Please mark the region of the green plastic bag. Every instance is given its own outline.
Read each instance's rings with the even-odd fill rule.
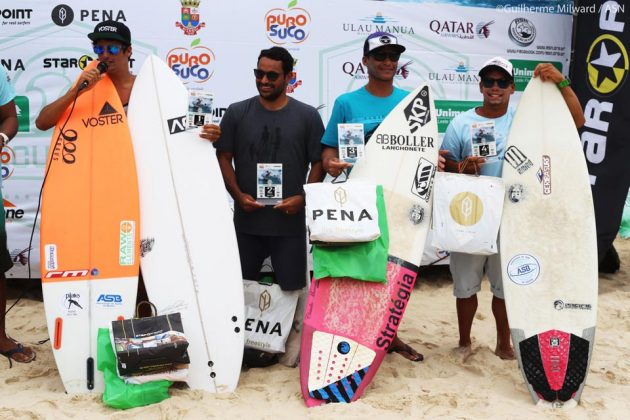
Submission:
[[[619,231],[621,238],[625,239],[630,238],[630,190],[626,199],[621,222],[620,231]]]
[[[133,384],[127,384],[117,375],[116,366],[116,358],[111,343],[109,329],[105,328],[100,328],[98,332],[97,347],[97,369],[104,373],[105,387],[103,395],[103,402],[108,406],[119,409],[125,409],[143,406],[159,402],[169,397],[168,389],[172,385],[172,381],[162,380],[137,385]]]
[[[381,234],[376,240],[369,242],[338,246],[323,246],[313,245],[314,278],[319,279],[327,277],[350,277],[354,279],[375,282],[386,283],[386,275],[388,255],[389,237],[387,218],[382,186],[378,185],[376,193],[377,197],[377,206],[379,215],[378,222]]]

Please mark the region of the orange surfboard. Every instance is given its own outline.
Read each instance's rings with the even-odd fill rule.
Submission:
[[[92,89],[80,95],[70,116],[71,106],[59,119],[52,137],[42,198],[40,244],[42,286],[48,327],[55,358],[61,378],[68,393],[102,392],[103,386],[102,374],[96,370],[96,340],[98,327],[111,327],[111,320],[132,317],[135,304],[139,266],[139,198],[134,155],[125,112],[111,79],[106,75]]]

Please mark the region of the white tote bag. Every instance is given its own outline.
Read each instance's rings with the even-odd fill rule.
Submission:
[[[283,291],[277,283],[269,285],[249,280],[243,280],[245,303],[245,347],[272,353],[284,353],[286,341],[290,333],[300,291]]]
[[[342,183],[315,183],[305,184],[307,225],[310,233],[310,240],[315,242],[342,243],[368,242],[377,239],[380,235],[377,206],[376,185],[368,182],[348,180]]]
[[[482,255],[497,254],[497,238],[501,220],[505,191],[503,179],[496,177],[469,175],[452,173],[438,172],[435,178],[433,209],[432,238],[431,246],[448,251]]]

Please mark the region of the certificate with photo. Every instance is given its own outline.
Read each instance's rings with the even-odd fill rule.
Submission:
[[[472,156],[479,157],[492,157],[497,155],[495,132],[495,126],[494,121],[487,121],[485,122],[475,123],[471,124],[471,136]]]
[[[256,200],[260,203],[266,205],[275,205],[282,201],[282,164],[272,163],[257,163],[257,195]]]
[[[187,120],[188,128],[197,128],[210,123],[212,115],[214,95],[212,93],[205,91],[190,91],[189,94]]]
[[[339,160],[352,163],[365,156],[365,147],[364,128],[363,124],[357,123],[343,123],[338,125]]]

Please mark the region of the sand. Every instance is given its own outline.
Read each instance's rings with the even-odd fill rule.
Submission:
[[[301,395],[298,370],[278,365],[263,369],[251,369],[242,373],[237,391],[230,395],[217,395],[186,389],[171,389],[171,398],[155,405],[123,411],[114,410],[103,405],[99,395],[66,396],[56,369],[49,342],[34,346],[38,354],[36,361],[30,364],[15,364],[11,370],[5,358],[0,359],[0,419],[59,419],[63,418],[118,419],[168,419],[227,418],[272,419],[385,418],[502,418],[519,419],[542,418],[567,419],[628,419],[630,413],[630,240],[623,241],[618,239],[615,244],[622,261],[622,268],[617,274],[600,274],[598,326],[593,357],[580,404],[569,410],[540,408],[533,405],[516,361],[503,361],[493,354],[496,336],[490,307],[491,295],[486,281],[479,295],[479,308],[473,327],[473,355],[464,363],[454,350],[457,343],[457,328],[454,299],[450,280],[445,273],[424,277],[416,287],[400,330],[400,336],[425,355],[425,361],[420,363],[410,362],[397,355],[389,355],[362,399],[352,404],[333,404],[311,409],[305,407]],[[24,299],[10,313],[7,320],[9,334],[29,344],[47,338],[43,304],[35,300]]]

